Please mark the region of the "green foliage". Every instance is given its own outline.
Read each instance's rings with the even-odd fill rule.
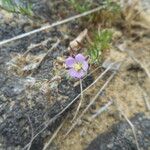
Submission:
[[[88,21],[88,23],[96,24],[100,21],[104,23],[105,25],[107,21],[107,24],[111,24],[112,22],[116,20],[116,19],[120,14],[121,10],[119,5],[115,2],[112,2],[112,0],[104,0],[99,4],[95,2],[93,1],[95,0],[68,0],[68,1],[72,6],[78,13],[82,13],[87,11],[93,8],[100,6],[102,6],[102,9],[99,11],[90,15],[84,17],[83,24],[85,21],[86,25]]]
[[[91,1],[93,0],[81,0],[83,1],[79,0],[68,0],[68,2],[76,9],[74,10],[80,13],[82,13],[89,10],[90,9],[91,9],[94,4],[95,3]],[[104,9],[106,9],[115,13],[119,12],[120,10],[120,6],[116,3],[112,2],[112,0],[105,0],[100,4],[105,6]]]
[[[87,51],[89,56],[90,56],[91,63],[98,63],[100,61],[102,52],[110,47],[110,45],[112,37],[113,34],[111,30],[106,29],[102,29],[104,30],[97,32],[99,31],[95,32],[94,32],[92,41],[92,45],[91,43]]]
[[[83,1],[83,0],[82,1],[74,0],[68,0],[73,7],[74,7],[77,12],[82,13],[89,10],[90,9],[92,4],[91,4],[90,0]]]
[[[104,0],[105,9],[113,13],[120,13],[121,9],[119,5],[117,3],[113,2],[111,1],[113,0],[106,0],[105,2]]]
[[[24,15],[27,15],[32,16],[33,14],[32,9],[32,5],[30,3],[26,2],[25,2],[22,0],[19,1],[19,3],[16,3],[12,0],[1,0],[0,3],[0,7],[10,12],[16,13],[20,13]]]

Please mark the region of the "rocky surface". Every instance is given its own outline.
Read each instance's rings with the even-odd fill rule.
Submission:
[[[123,122],[121,122],[113,126],[110,131],[99,135],[96,139],[94,139],[91,143],[86,149],[87,150],[137,150],[134,137],[131,128],[127,122],[125,121]],[[150,142],[149,144],[150,138],[150,118],[142,114],[139,114],[132,118],[131,121],[135,127],[137,135],[138,142],[141,150],[149,150],[150,146]]]

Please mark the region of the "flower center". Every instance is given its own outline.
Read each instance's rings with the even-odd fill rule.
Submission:
[[[75,63],[73,68],[77,71],[80,71],[82,68],[82,64],[80,63]]]

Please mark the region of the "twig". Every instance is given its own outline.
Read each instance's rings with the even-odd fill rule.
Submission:
[[[79,18],[83,17],[98,11],[104,8],[104,6],[99,6],[101,7],[98,7],[94,9],[90,10],[80,14],[70,17],[61,21],[57,21],[57,22],[50,24],[52,25],[47,25],[42,27],[38,29],[36,29],[32,31],[22,34],[6,40],[4,40],[0,42],[0,46],[13,41],[24,38],[25,37],[29,36],[36,33],[40,32],[44,30],[50,29],[59,25],[64,24],[71,21],[76,19]]]
[[[107,110],[109,106],[113,104],[113,101],[111,100],[102,107],[93,115],[92,116],[89,120],[91,121],[103,112]]]
[[[116,70],[108,79],[104,84],[102,87],[97,93],[92,100],[88,105],[83,111],[81,114],[73,124],[68,131],[65,136],[65,137],[72,131],[79,121],[91,106],[96,100],[107,86],[111,80],[112,80],[116,73]]]
[[[31,129],[31,141],[34,135],[33,126],[30,118],[27,114],[27,117],[29,121]],[[27,150],[30,150],[31,146],[31,144],[29,145]]]
[[[88,76],[95,72],[100,68],[102,67],[100,65],[97,67],[89,73],[83,78],[83,80]]]
[[[134,125],[132,123],[125,114],[121,111],[122,116],[123,116],[130,126],[132,130],[135,140],[136,144],[138,150],[140,150],[139,143],[138,142],[136,133]]]
[[[50,52],[57,47],[60,42],[59,38],[56,43],[51,47],[52,48],[48,50],[48,51],[40,61],[35,69],[32,71],[31,76],[32,76],[41,65],[48,55],[49,53]]]
[[[126,52],[129,57],[131,57],[131,59],[141,66],[141,69],[142,67],[149,79],[150,77],[150,73],[146,66],[142,63],[136,58],[132,55],[129,49],[125,49]],[[121,52],[122,50],[122,49],[118,47],[117,47]]]
[[[137,149],[137,150],[141,150],[140,149],[137,137],[134,125],[132,123],[128,118],[125,113],[121,110],[117,102],[117,101],[114,100],[114,104],[115,104],[120,115],[121,114],[122,115],[130,126],[132,130],[134,137]]]
[[[133,12],[132,13],[130,12],[131,15],[130,15],[131,18],[126,18],[128,20],[130,19],[132,22],[135,18],[143,12],[146,11],[148,8],[143,8],[143,9],[139,10],[136,13],[133,13]],[[136,1],[139,2],[139,0]],[[129,17],[128,15],[127,17]],[[132,9],[133,10],[133,9]],[[132,16],[131,16],[132,15]]]
[[[146,65],[144,65],[136,58],[130,54],[130,57],[143,68],[145,72],[149,78],[150,80],[150,73],[148,69],[146,69],[148,68],[144,66]]]
[[[144,91],[145,90],[140,87],[142,89],[143,93],[143,97],[147,110],[150,111],[150,103],[149,102],[147,93]]]
[[[67,106],[56,115],[52,118],[46,123],[44,123],[40,126],[46,125],[42,128],[44,129],[41,129],[37,134],[36,133],[32,139],[23,149],[24,150],[31,144],[29,143],[32,143],[35,138],[40,134],[53,122],[62,114],[77,100],[81,95],[80,93],[79,95],[74,98]],[[110,64],[106,70],[101,74],[99,76],[96,80],[85,89],[83,90],[83,94],[85,92],[90,88],[98,81],[108,72],[115,63],[111,63],[113,64]]]
[[[28,48],[27,51],[22,55],[25,56],[33,49],[41,46],[46,46],[47,42],[51,40],[51,38],[49,38],[45,40],[40,43],[35,44],[31,44]]]
[[[138,26],[139,26],[148,30],[150,29],[150,26],[147,25],[141,22],[139,22],[132,20],[131,24],[133,27]]]
[[[93,43],[91,39],[88,34],[87,34],[86,38],[89,43],[89,44],[93,45]]]
[[[148,112],[149,110],[150,112],[150,106],[149,97],[143,86],[142,87],[139,80],[138,84],[139,82],[139,87],[143,94],[142,95],[145,105],[145,106]],[[139,73],[138,75],[138,81],[139,79]]]
[[[147,94],[143,91],[143,96],[147,110],[150,111],[150,104],[147,98],[148,98]]]
[[[81,96],[80,101],[74,116],[72,120],[73,122],[75,120],[77,116],[83,101],[84,96],[83,98],[83,91],[82,93],[83,89],[82,84],[82,79],[80,79],[80,84]]]
[[[60,125],[54,133],[48,142],[48,143],[46,143],[46,145],[44,146],[43,150],[47,150],[50,145],[52,142],[53,141],[64,124],[66,120],[66,119]],[[67,117],[66,117],[67,118]]]

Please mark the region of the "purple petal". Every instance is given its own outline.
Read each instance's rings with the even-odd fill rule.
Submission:
[[[78,73],[77,71],[76,71],[72,68],[68,70],[69,75],[74,78],[76,78],[76,77]]]
[[[81,71],[77,72],[77,74],[76,78],[80,78],[79,79],[83,77],[84,77],[85,73],[82,69]]]
[[[83,70],[82,70],[79,72],[75,71],[72,67],[68,72],[69,72],[69,75],[74,78],[82,78],[85,74]]]
[[[71,68],[71,66],[72,68],[75,63],[75,59],[72,57],[68,57],[70,58],[67,58],[65,62],[66,66]]]
[[[82,68],[86,73],[89,67],[88,63],[89,62],[85,61],[83,62],[82,63]]]
[[[81,54],[79,54],[75,56],[76,63],[77,62],[81,62],[82,64],[83,60],[84,62],[86,58]]]

